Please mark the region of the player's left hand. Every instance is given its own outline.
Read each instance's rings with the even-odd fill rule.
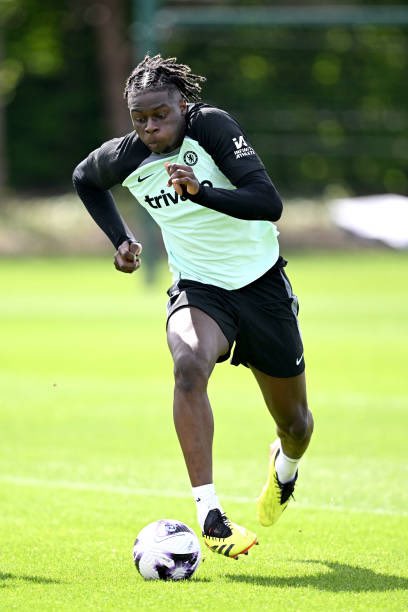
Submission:
[[[181,196],[183,195],[183,186],[188,195],[195,195],[199,192],[200,184],[191,167],[186,165],[167,163],[165,165],[169,178],[167,186],[173,186],[177,194]]]

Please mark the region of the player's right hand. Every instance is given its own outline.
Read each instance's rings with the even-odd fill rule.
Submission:
[[[132,273],[140,267],[140,255],[142,252],[142,247],[141,243],[127,240],[120,245],[114,257],[114,263],[116,270],[126,273]]]

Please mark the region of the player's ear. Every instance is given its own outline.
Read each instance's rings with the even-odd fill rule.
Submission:
[[[188,105],[187,107],[187,102],[182,96],[179,102],[179,105],[181,112],[182,115],[185,115],[187,111]]]

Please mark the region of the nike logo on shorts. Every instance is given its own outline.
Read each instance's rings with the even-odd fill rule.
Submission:
[[[297,358],[296,361],[296,366],[299,366],[304,356],[304,353],[301,353],[303,354],[299,357],[301,358]]]

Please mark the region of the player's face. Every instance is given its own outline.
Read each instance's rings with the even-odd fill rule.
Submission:
[[[165,153],[171,151],[181,144],[185,131],[185,116],[187,109],[187,104],[178,91],[166,90],[147,91],[132,97],[130,113],[134,128],[139,137],[152,152],[159,153]]]

